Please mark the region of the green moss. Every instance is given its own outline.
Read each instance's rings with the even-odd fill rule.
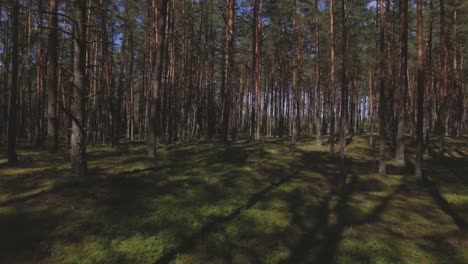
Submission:
[[[448,194],[444,194],[444,196],[450,204],[454,205],[455,206],[468,206],[468,194],[462,194],[450,193],[446,193]]]
[[[146,145],[133,146],[125,143],[118,148],[92,146],[88,147],[90,172],[97,180],[91,184],[83,184],[70,173],[66,149],[55,155],[20,149],[20,153],[34,155],[33,166],[26,168],[11,168],[6,166],[4,157],[0,156],[0,203],[12,203],[7,206],[0,206],[0,252],[8,252],[7,256],[0,254],[0,262],[87,263],[152,263],[169,253],[175,253],[169,259],[177,263],[329,263],[468,263],[466,246],[468,235],[455,225],[452,218],[442,210],[426,188],[412,174],[405,164],[389,160],[387,164],[389,176],[378,176],[374,155],[377,150],[368,147],[368,136],[354,136],[346,151],[348,167],[345,193],[339,193],[334,186],[341,173],[339,157],[329,153],[329,146],[316,146],[313,138],[305,138],[295,146],[277,139],[268,138],[257,144],[242,142],[227,146],[216,143],[196,143],[159,146],[157,159],[152,161],[146,158]],[[467,171],[466,153],[468,148],[462,140],[448,140],[447,147],[452,155],[441,161],[427,157],[426,168],[438,186],[442,195],[458,214],[468,215],[468,191],[462,177],[453,174]],[[408,146],[408,159],[413,160],[414,146]]]

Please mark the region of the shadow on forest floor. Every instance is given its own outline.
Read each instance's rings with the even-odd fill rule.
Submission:
[[[468,190],[466,183],[467,157],[458,153],[467,153],[468,146],[457,141],[448,142],[449,155],[442,159],[427,157],[426,170],[432,181],[432,185],[424,185],[413,176],[409,166],[391,161],[387,163],[389,176],[377,176],[376,150],[368,147],[366,136],[356,135],[349,142],[343,177],[339,156],[328,153],[328,146],[315,146],[315,138],[305,138],[294,147],[282,139],[267,139],[262,143],[241,142],[226,146],[213,142],[161,146],[155,161],[147,161],[145,145],[125,144],[117,149],[95,146],[89,148],[89,165],[95,180],[90,183],[82,183],[71,175],[64,154],[51,155],[30,149],[20,149],[20,155],[30,155],[33,161],[28,167],[6,167],[4,157],[0,158],[0,263],[44,262],[49,263],[249,263],[256,262],[279,263],[396,263],[444,262],[449,263],[468,263],[468,234],[465,226],[468,213]],[[414,149],[410,146],[408,150],[408,164],[412,163]]]

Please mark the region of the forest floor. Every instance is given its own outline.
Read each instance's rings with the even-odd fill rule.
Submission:
[[[339,156],[328,154],[329,145],[315,146],[315,138],[304,138],[294,146],[282,139],[270,138],[258,143],[240,142],[227,146],[212,142],[160,146],[156,161],[147,161],[146,145],[125,143],[118,148],[92,146],[88,147],[90,172],[94,179],[91,183],[83,183],[71,175],[65,147],[56,156],[21,146],[19,155],[31,157],[32,161],[15,168],[6,167],[4,146],[0,150],[0,263],[285,263],[468,263],[468,138],[447,139],[447,155],[441,159],[425,155],[425,172],[432,180],[425,185],[413,175],[414,147],[408,147],[407,163],[387,162],[387,177],[377,176],[377,148],[368,147],[368,136],[353,136],[346,150],[346,183],[341,191],[334,186],[341,174]],[[431,145],[432,152],[437,153],[435,140]]]

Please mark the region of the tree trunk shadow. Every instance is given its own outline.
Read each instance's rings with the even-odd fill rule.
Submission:
[[[453,222],[462,230],[468,230],[468,222],[453,209],[448,202],[442,195],[436,185],[429,177],[425,176],[422,182],[427,189],[434,200],[443,212],[452,218]],[[406,159],[405,161],[408,169],[413,169],[415,164]],[[426,173],[428,172],[423,172]]]
[[[348,225],[349,225],[346,219],[346,208],[347,206],[357,180],[357,176],[352,174],[351,182],[344,185],[339,195],[339,199],[337,204],[335,208],[337,218],[337,222],[335,225],[329,226],[325,233],[325,238],[323,242],[322,241],[322,246],[317,257],[312,263],[332,263],[335,257],[338,246],[342,238],[343,232]]]
[[[299,240],[293,249],[291,249],[292,252],[289,259],[285,262],[290,263],[299,263],[304,262],[311,249],[318,244],[317,236],[324,230],[328,230],[329,220],[329,213],[330,215],[329,204],[331,199],[331,195],[327,195],[320,204],[316,211],[319,218],[317,224],[312,228],[305,233]]]
[[[236,217],[240,215],[242,211],[247,210],[251,208],[257,203],[261,200],[269,193],[290,180],[298,174],[302,169],[302,167],[299,167],[291,174],[283,178],[279,181],[270,185],[262,190],[253,194],[248,200],[245,205],[238,208],[229,214],[228,215],[214,218],[210,221],[210,220],[200,229],[183,242],[177,247],[169,251],[155,261],[156,264],[169,263],[173,261],[177,255],[186,252],[195,246],[196,242],[204,236],[214,231],[222,225],[232,220]]]
[[[370,213],[361,220],[356,221],[348,219],[348,204],[352,193],[354,192],[358,177],[353,174],[351,180],[351,182],[345,185],[340,195],[338,203],[336,207],[337,224],[330,226],[326,232],[325,240],[323,241],[323,245],[321,250],[317,257],[312,263],[333,263],[335,260],[336,254],[339,244],[342,239],[343,233],[346,228],[351,227],[358,226],[378,221],[390,202],[396,194],[400,192],[406,188],[405,183],[400,184],[394,191],[381,200],[380,204],[375,207]]]
[[[432,197],[437,203],[440,208],[443,212],[451,217],[453,221],[460,229],[464,230],[468,230],[468,222],[453,209],[448,202],[441,194],[435,183],[432,180],[428,179],[424,182],[424,184],[429,191]]]

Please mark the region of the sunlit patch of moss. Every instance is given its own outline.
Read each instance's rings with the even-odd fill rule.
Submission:
[[[446,193],[444,196],[450,204],[452,204],[456,206],[468,206],[468,194],[447,193]]]
[[[239,219],[239,224],[243,226],[243,230],[241,230],[241,234],[244,234],[250,236],[257,234],[267,235],[275,232],[288,226],[289,220],[289,216],[287,212],[283,211],[271,210],[249,209],[242,214]],[[246,231],[250,229],[250,232],[246,232]]]
[[[15,207],[11,207],[12,206],[8,207],[0,207],[0,217],[9,215],[13,215],[13,214],[17,213],[17,209]]]
[[[343,234],[345,238],[340,245],[337,258],[339,263],[450,263],[449,258],[440,258],[436,253],[441,253],[447,250],[442,244],[437,245],[434,240],[428,241],[422,236],[421,238],[415,237],[410,233],[397,233],[392,229],[388,229],[386,224],[379,224],[377,225],[366,225],[359,227],[346,229]],[[426,249],[431,247],[436,247],[431,250]]]
[[[468,193],[455,193],[445,192],[443,195],[444,197],[447,201],[456,211],[461,217],[464,217],[468,219]]]
[[[339,244],[337,259],[336,263],[395,263],[395,259],[392,256],[393,248],[379,240],[379,238],[373,235],[364,239],[361,235],[357,236],[355,234],[357,232],[350,228],[345,230],[343,236],[346,238]]]
[[[113,250],[118,255],[125,256],[124,262],[129,263],[150,263],[164,252],[167,242],[161,239],[157,236],[153,236],[141,234],[137,234],[130,237],[113,239],[111,243]]]
[[[288,247],[281,243],[277,243],[279,244],[274,248],[276,250],[272,250],[265,255],[267,256],[264,257],[262,262],[265,263],[280,263],[288,258],[290,254],[290,250]]]
[[[96,263],[108,263],[117,262],[121,256],[117,255],[114,250],[113,251],[109,240],[93,236],[88,236],[81,239],[79,243],[62,243],[58,242],[50,245],[50,250],[51,254],[48,259],[48,263]]]
[[[228,234],[233,236],[252,235],[251,231],[255,230],[259,232],[268,231],[272,231],[276,227],[284,226],[287,221],[284,221],[282,213],[278,211],[272,211],[255,209],[251,209],[243,212],[240,217],[230,223],[226,228]],[[266,218],[267,217],[276,217],[272,219]]]

